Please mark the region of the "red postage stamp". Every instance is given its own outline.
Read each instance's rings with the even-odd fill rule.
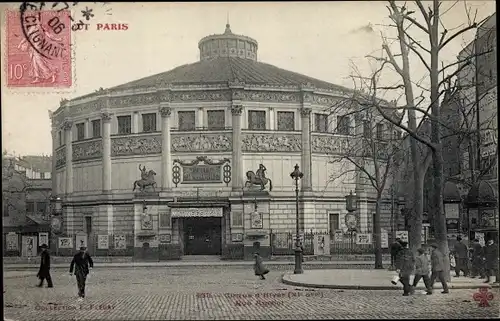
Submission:
[[[12,88],[22,87],[68,88],[72,86],[71,28],[70,11],[47,11],[30,10],[25,8],[25,10],[7,10],[6,42],[7,52],[6,58],[7,86]]]

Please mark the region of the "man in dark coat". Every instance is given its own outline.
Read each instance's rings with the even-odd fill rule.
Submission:
[[[498,246],[494,243],[493,239],[490,239],[484,249],[484,253],[486,261],[485,264],[486,275],[487,279],[483,282],[485,283],[489,283],[490,281],[490,277],[497,271],[498,267]]]
[[[41,257],[40,268],[38,273],[37,276],[40,280],[38,287],[42,287],[44,279],[46,279],[48,288],[52,288],[54,286],[53,285],[50,273],[50,255],[47,249],[49,247],[45,244],[41,244]]]
[[[483,248],[480,243],[478,239],[474,239],[473,241],[472,250],[472,261],[471,278],[475,278],[479,273],[480,278],[484,278],[484,270],[483,266],[484,262],[484,257]]]
[[[392,243],[390,248],[391,260],[391,268],[394,269],[395,267],[398,254],[401,249],[401,243],[400,245],[401,240],[400,238],[396,238],[395,242],[393,244]]]
[[[433,250],[431,256],[431,271],[432,269],[431,278],[431,290],[437,278],[439,279],[442,285],[443,289],[442,293],[444,294],[449,293],[448,285],[447,284],[444,271],[445,271],[444,264],[444,256],[442,252],[438,249],[436,244],[432,245]],[[432,294],[432,292],[428,292],[427,294]]]
[[[263,263],[263,260],[259,253],[254,253],[255,262],[254,265],[254,269],[255,275],[260,277],[261,281],[265,279],[265,274],[269,273],[269,271],[265,266]]]
[[[459,277],[460,275],[460,271],[464,271],[464,276],[468,276],[468,249],[466,245],[462,242],[462,239],[459,235],[457,238],[457,243],[455,244],[454,251],[456,264],[455,265],[455,277]]]
[[[77,281],[78,288],[78,292],[79,300],[83,300],[85,296],[85,285],[86,279],[90,271],[93,267],[93,262],[91,257],[86,251],[86,247],[81,247],[79,252],[75,254],[70,266],[70,272],[69,270],[70,275],[72,274],[74,269]]]
[[[414,291],[413,290],[410,284],[410,276],[414,273],[415,263],[415,259],[413,254],[409,248],[407,247],[408,243],[401,240],[401,251],[400,249],[396,262],[397,260],[396,266],[398,274],[399,272],[400,281],[403,285],[403,296],[407,296]]]

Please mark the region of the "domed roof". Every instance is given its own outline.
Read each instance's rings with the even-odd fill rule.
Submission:
[[[313,84],[316,88],[333,90],[352,91],[346,88],[274,66],[269,64],[238,57],[219,57],[208,60],[205,60],[194,63],[181,66],[168,71],[133,81],[125,84],[110,88],[111,91],[115,90],[132,89],[146,87],[154,87],[157,83],[185,85],[190,84],[196,84],[225,83],[237,80],[250,84],[281,85],[295,85],[299,86],[308,83]]]
[[[496,194],[494,189],[490,183],[485,181],[481,181],[474,184],[469,191],[466,199],[466,203],[470,206],[478,206],[476,205],[486,206],[490,204],[497,204],[497,199]]]
[[[352,90],[294,72],[279,68],[275,66],[257,61],[257,54],[258,44],[256,40],[246,36],[234,34],[231,30],[228,22],[224,34],[209,35],[201,39],[198,44],[200,52],[200,61],[180,66],[171,70],[116,86],[109,89],[111,91],[142,88],[155,86],[159,83],[163,84],[182,85],[227,83],[237,81],[257,85],[300,86],[308,83],[319,89],[334,90],[352,92]]]
[[[460,202],[461,198],[459,190],[456,184],[453,183],[449,181],[448,181],[444,184],[443,193],[443,200],[446,202]]]

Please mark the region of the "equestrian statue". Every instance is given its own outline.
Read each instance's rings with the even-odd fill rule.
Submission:
[[[264,190],[265,186],[269,183],[269,191],[272,191],[272,181],[268,178],[266,178],[265,173],[267,169],[266,168],[263,164],[259,164],[259,168],[255,173],[252,171],[247,171],[246,175],[247,179],[245,183],[245,187],[255,185],[260,185],[261,189],[259,190]]]
[[[141,192],[145,191],[146,187],[151,186],[154,192],[157,184],[155,181],[154,177],[157,173],[153,170],[146,171],[146,167],[144,166],[143,165],[141,169],[141,164],[139,164],[139,169],[141,172],[141,179],[139,180],[134,181],[134,185],[133,190],[134,192],[137,186],[138,186]]]

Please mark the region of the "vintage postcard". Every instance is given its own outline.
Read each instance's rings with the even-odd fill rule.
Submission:
[[[4,320],[234,320],[499,318],[500,302],[498,168],[496,7],[493,0],[412,1],[258,2],[13,2],[0,4],[1,66],[3,284]]]

